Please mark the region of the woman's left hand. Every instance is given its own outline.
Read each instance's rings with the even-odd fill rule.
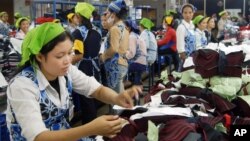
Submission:
[[[127,108],[131,108],[135,105],[133,103],[133,99],[131,98],[135,97],[139,98],[139,94],[142,93],[142,86],[134,86],[126,90],[117,96],[116,99],[115,103],[120,106]]]

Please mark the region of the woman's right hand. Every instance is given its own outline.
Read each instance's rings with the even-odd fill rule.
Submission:
[[[180,58],[183,62],[186,58],[187,57],[185,52],[181,52],[183,53],[180,53]]]
[[[115,137],[117,133],[119,133],[121,130],[123,126],[122,126],[124,122],[123,123],[123,119],[119,118],[119,116],[109,115],[103,115],[90,122],[92,125],[95,135],[99,135],[104,136],[111,138]]]

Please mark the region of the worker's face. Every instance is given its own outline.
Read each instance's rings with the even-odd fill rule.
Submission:
[[[48,80],[53,80],[57,78],[59,76],[64,76],[67,72],[71,64],[73,53],[72,46],[73,46],[72,42],[68,39],[67,39],[64,41],[59,43],[55,46],[53,50],[50,51],[47,55],[48,56],[40,55],[42,54],[37,55],[39,59],[38,60],[40,63],[41,70],[45,76]]]
[[[72,23],[77,26],[79,25],[79,19],[75,14],[72,19]]]
[[[106,18],[107,14],[106,11],[101,17],[101,22],[103,29],[108,29],[107,16]]]
[[[1,18],[1,19],[3,22],[7,22],[8,20],[8,14],[7,13],[3,14],[3,16]]]
[[[186,22],[190,22],[192,20],[193,16],[194,13],[192,8],[190,7],[185,7],[183,10],[182,15],[184,19]]]
[[[215,28],[215,21],[213,17],[212,19],[210,19],[207,26],[209,26],[207,27],[212,29]]]
[[[226,11],[226,13],[222,15],[222,18],[225,20],[229,18],[229,15]]]
[[[20,29],[25,33],[27,33],[29,29],[30,23],[28,20],[25,20],[21,22]]]
[[[198,24],[198,28],[202,31],[204,31],[207,27],[207,21],[204,20],[204,19]]]
[[[112,27],[114,25],[115,17],[114,13],[111,13],[108,9],[106,12],[106,22],[108,26],[108,27]]]

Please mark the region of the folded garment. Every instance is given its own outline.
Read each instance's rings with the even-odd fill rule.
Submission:
[[[219,56],[218,52],[215,51],[210,49],[201,49],[196,51],[193,56],[193,60],[195,65],[195,72],[200,74],[203,78],[208,78],[214,76],[218,74],[218,64]]]

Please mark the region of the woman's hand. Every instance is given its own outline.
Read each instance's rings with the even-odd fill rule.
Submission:
[[[183,52],[179,54],[180,56],[180,58],[183,62],[186,58],[187,57],[185,52]]]
[[[91,124],[91,128],[93,131],[94,135],[98,135],[105,136],[111,138],[115,137],[117,133],[119,133],[121,130],[123,126],[124,122],[124,120],[118,116],[110,115],[103,115],[105,116],[101,116],[90,122],[89,124]]]
[[[133,86],[133,87],[126,90],[120,94],[118,95],[117,96],[115,100],[115,104],[116,104],[123,107],[128,108],[132,108],[133,106],[133,102],[132,98],[134,97],[138,98],[140,93],[142,93],[142,87],[140,86]]]

